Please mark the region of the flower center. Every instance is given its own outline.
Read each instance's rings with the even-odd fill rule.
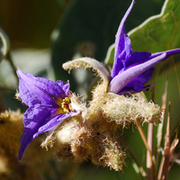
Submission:
[[[74,110],[71,105],[71,99],[70,101],[69,97],[65,97],[62,101],[61,106],[62,110],[66,113],[67,113]]]

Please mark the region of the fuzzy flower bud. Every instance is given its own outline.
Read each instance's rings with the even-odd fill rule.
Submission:
[[[102,114],[107,121],[110,122],[115,122],[119,125],[125,126],[130,123],[135,123],[135,121],[153,123],[157,124],[161,122],[161,109],[158,105],[153,103],[154,102],[148,102],[143,99],[138,99],[138,98],[134,96],[130,97],[126,97],[122,95],[118,95],[111,93],[106,93],[103,98],[106,99],[106,103],[101,108],[103,113]]]

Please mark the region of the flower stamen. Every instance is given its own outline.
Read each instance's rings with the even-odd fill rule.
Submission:
[[[64,112],[67,113],[71,111],[75,111],[74,110],[71,105],[71,101],[69,97],[65,97],[62,101],[61,106]]]

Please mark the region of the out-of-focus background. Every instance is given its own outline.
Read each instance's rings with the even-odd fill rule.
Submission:
[[[68,5],[70,0],[56,2],[55,0],[50,1],[48,0],[43,0],[33,1],[29,0],[25,1],[21,0],[14,1],[8,0],[1,0],[0,5],[1,3],[0,10],[0,22],[1,26],[8,35],[10,39],[11,43],[11,47],[13,50],[19,48],[37,48],[41,49],[49,47],[50,36],[53,30],[57,25],[59,21]]]

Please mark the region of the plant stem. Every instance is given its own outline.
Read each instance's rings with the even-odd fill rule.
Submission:
[[[162,178],[163,168],[164,166],[164,172],[165,174],[163,179],[166,180],[167,180],[168,173],[169,169],[169,162],[171,153],[170,140],[170,104],[169,102],[169,106],[168,117],[166,131],[165,139],[164,152],[164,156],[162,158],[161,163],[159,169],[158,176],[158,180],[161,180]],[[172,148],[172,153],[174,149],[175,148]]]
[[[165,176],[165,180],[167,180],[169,168],[170,154],[170,145],[171,147],[170,138],[170,112],[171,104],[169,101],[169,110],[168,115],[167,126],[165,138],[165,145],[164,149],[165,163],[164,162],[165,166],[164,168]]]
[[[165,86],[165,88],[162,98],[162,105],[161,110],[162,108],[162,124],[161,122],[158,126],[156,138],[157,140],[157,147],[156,151],[157,149],[156,156],[156,163],[158,166],[159,161],[159,157],[161,150],[163,139],[163,137],[162,139],[164,132],[163,134],[164,128],[164,124],[166,111],[167,105],[166,107],[167,102],[168,88],[168,79]]]
[[[138,121],[136,121],[136,125],[138,129],[140,135],[143,141],[145,146],[148,151],[149,152],[151,161],[154,163],[153,160],[154,162],[152,155],[151,149],[150,149],[148,144],[147,141],[147,140],[141,127]]]
[[[153,143],[153,139],[154,127],[153,123],[149,123],[148,128],[148,141],[147,139],[148,146],[150,150],[147,150],[147,160],[146,165],[148,173],[147,179],[150,180],[152,180],[152,176],[153,172],[152,168],[153,166],[152,162],[151,158],[152,159]],[[149,151],[151,151],[151,156],[149,152]]]
[[[8,52],[5,58],[7,59],[5,60],[8,60],[13,70],[13,72],[17,80],[18,83],[18,77],[16,71],[17,70],[15,65],[12,59],[12,57],[10,53],[11,52]]]

